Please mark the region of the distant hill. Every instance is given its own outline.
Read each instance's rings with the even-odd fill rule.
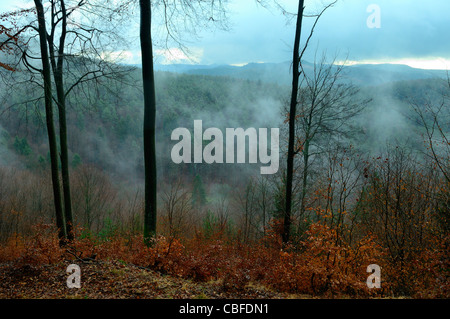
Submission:
[[[156,71],[165,71],[177,73],[217,76],[224,76],[255,81],[260,81],[268,83],[275,83],[281,85],[288,85],[292,82],[291,75],[291,62],[283,62],[281,63],[249,63],[243,66],[221,65],[203,65],[183,64],[161,65],[155,65]],[[446,71],[442,70],[429,70],[413,68],[405,65],[395,64],[360,64],[362,65],[346,66],[344,74],[344,79],[360,86],[370,86],[383,84],[395,81],[414,80],[436,78],[442,78],[446,76]],[[313,64],[305,61],[303,63],[306,72],[312,72],[313,68]]]
[[[252,63],[244,66],[214,65],[207,66],[195,65],[157,65],[155,77],[157,112],[158,161],[160,176],[175,176],[181,167],[174,164],[168,159],[173,145],[171,134],[176,127],[185,127],[192,131],[194,120],[202,119],[204,128],[215,127],[223,130],[228,127],[280,127],[280,134],[285,134],[285,103],[290,95],[290,63]],[[140,70],[134,68],[126,81],[117,83],[113,78],[104,78],[101,87],[86,94],[80,89],[75,89],[69,97],[67,119],[68,128],[69,156],[74,168],[80,163],[93,165],[118,178],[126,176],[129,181],[133,176],[137,180],[143,176],[142,137],[143,102]],[[364,134],[354,135],[355,143],[364,152],[377,151],[385,146],[387,140],[405,141],[416,133],[406,115],[411,111],[408,103],[410,99],[425,104],[425,98],[439,103],[442,96],[441,87],[448,89],[446,81],[431,78],[445,75],[446,72],[421,70],[399,65],[361,65],[348,67],[346,74],[355,84],[363,83],[360,93],[363,97],[372,98],[372,102],[358,120]],[[44,105],[33,100],[41,95],[41,90],[30,90],[19,81],[14,87],[0,81],[0,165],[14,165],[35,168],[49,167]],[[194,175],[200,171],[206,176],[226,179],[228,172],[209,165],[187,167]],[[313,64],[304,62],[305,72],[311,72]],[[280,135],[280,141],[287,140]]]

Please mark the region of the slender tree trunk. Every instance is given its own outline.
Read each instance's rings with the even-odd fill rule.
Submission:
[[[65,97],[60,98],[60,94],[64,95],[64,92],[60,93],[57,93],[58,97],[59,122],[60,126],[60,142],[61,152],[60,157],[61,161],[62,183],[63,188],[64,208],[68,239],[71,240],[73,239],[73,221],[72,206],[70,184],[69,165],[68,154],[67,135],[66,112]],[[57,92],[64,89],[62,89],[63,82],[62,84],[63,79],[61,78],[61,83],[56,85],[57,87]]]
[[[48,40],[50,51],[50,59],[53,71],[58,103],[60,138],[60,153],[64,206],[64,211],[67,235],[69,240],[73,240],[73,224],[72,207],[70,185],[69,163],[68,156],[67,134],[66,111],[66,102],[64,88],[63,68],[64,56],[64,48],[67,29],[67,15],[64,0],[60,0],[62,17],[61,26],[61,32],[57,57],[55,57],[53,44],[54,24],[52,27],[52,32]]]
[[[310,155],[309,150],[310,140],[306,139],[303,149],[303,162],[304,164],[302,178],[302,183],[301,196],[300,209],[299,213],[300,219],[298,223],[298,226],[299,230],[302,224],[302,218],[303,218],[305,214],[306,206],[305,202],[307,190],[308,181],[309,167],[309,159]]]
[[[52,181],[54,199],[56,222],[59,232],[59,236],[61,243],[66,237],[66,231],[64,215],[62,207],[61,194],[59,182],[58,157],[57,150],[56,135],[54,125],[52,100],[51,77],[50,66],[47,43],[47,38],[45,22],[44,9],[41,0],[34,0],[38,19],[38,29],[39,35],[42,66],[42,72],[44,83],[46,121],[49,143]]]
[[[152,44],[151,29],[151,0],[140,0],[140,36],[142,60],[143,89],[144,95],[144,121],[143,128],[144,150],[145,184],[144,238],[145,242],[150,245],[149,239],[155,235],[156,231],[156,219],[157,215],[156,190],[157,192],[156,183],[157,179],[156,168],[155,133],[156,100],[155,93]]]
[[[286,187],[286,201],[284,219],[284,225],[282,237],[283,243],[289,242],[290,236],[292,202],[293,166],[294,168],[294,160],[295,126],[298,90],[300,72],[299,68],[300,64],[300,41],[304,4],[304,0],[299,1],[294,44],[293,59],[293,71],[292,92],[290,104],[289,123],[289,134],[288,147],[287,164]]]

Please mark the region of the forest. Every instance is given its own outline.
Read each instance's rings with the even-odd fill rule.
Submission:
[[[302,57],[314,30],[302,24],[303,8],[309,1],[299,1],[293,59],[282,76],[279,68],[261,63],[233,72],[192,72],[157,69],[153,62],[151,28],[178,42],[179,14],[193,19],[187,24],[220,23],[227,1],[109,1],[107,6],[96,0],[35,0],[31,7],[0,14],[0,298],[417,298],[450,298],[450,224],[449,163],[450,77],[444,72],[428,78],[416,78],[407,72],[386,81],[368,83],[366,74],[356,67],[339,64],[327,54],[309,62]],[[174,163],[171,157],[173,131],[181,126],[193,132],[194,120],[202,120],[204,128],[279,128],[279,168],[275,174],[260,174],[261,163]],[[100,54],[123,40],[114,31],[132,14],[140,19],[142,65],[123,64]],[[73,263],[81,267],[81,289],[68,288],[66,268]],[[379,267],[375,288],[368,285],[371,264]],[[318,25],[325,10],[333,10],[334,1],[313,17]],[[163,18],[163,27],[151,25],[153,14]],[[382,74],[384,66],[372,66],[374,77]],[[160,14],[161,5],[171,12]]]

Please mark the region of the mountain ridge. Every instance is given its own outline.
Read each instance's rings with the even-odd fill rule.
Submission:
[[[213,64],[209,65],[195,64],[155,64],[155,70],[158,71],[178,73],[217,76],[225,76],[247,80],[260,81],[282,85],[290,85],[292,80],[291,65],[290,61],[275,63],[263,63],[251,62],[241,66],[222,64]],[[350,81],[354,84],[360,86],[367,86],[378,85],[396,81],[413,80],[435,78],[444,78],[447,74],[445,70],[434,70],[414,68],[403,64],[386,64],[358,64],[344,67],[344,72],[343,77],[346,81]],[[303,64],[312,72],[314,64],[304,60]]]

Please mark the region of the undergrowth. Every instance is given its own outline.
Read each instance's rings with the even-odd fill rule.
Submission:
[[[244,244],[238,240],[227,238],[221,233],[205,236],[201,232],[191,238],[178,239],[161,236],[154,238],[150,246],[145,245],[142,235],[134,233],[116,233],[109,236],[85,236],[83,228],[76,228],[76,235],[74,241],[61,247],[57,235],[56,229],[52,225],[40,224],[34,226],[33,236],[25,237],[17,235],[11,236],[8,241],[0,246],[0,262],[13,264],[19,268],[26,264],[31,265],[52,264],[67,260],[77,263],[88,262],[99,262],[112,260],[154,270],[169,275],[203,282],[214,280],[221,281],[224,289],[241,290],[250,284],[259,284],[276,291],[328,297],[349,296],[359,298],[396,296],[407,290],[409,296],[423,298],[449,298],[448,269],[444,263],[447,252],[440,247],[429,250],[425,254],[414,256],[412,265],[403,265],[401,270],[386,258],[385,250],[377,245],[374,237],[364,237],[355,245],[348,245],[337,240],[337,234],[326,226],[319,223],[312,223],[306,233],[305,239],[293,246],[283,246],[276,233],[269,230],[261,241],[250,244]],[[366,282],[369,275],[366,269],[368,265],[374,263],[381,266],[381,288],[368,289]],[[409,282],[404,282],[403,278],[409,278]]]

